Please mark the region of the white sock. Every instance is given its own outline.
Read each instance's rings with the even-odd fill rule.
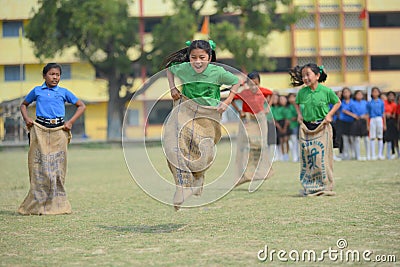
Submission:
[[[372,159],[374,159],[376,157],[375,150],[375,140],[370,140],[370,145],[371,149],[370,150]]]
[[[386,146],[387,148],[387,152],[386,150],[387,154],[387,159],[391,159],[392,149],[392,143],[390,140],[388,143],[387,141],[387,146]]]
[[[370,158],[370,148],[368,140],[368,137],[364,137],[363,140],[364,138],[364,144],[366,153],[366,157],[368,161]]]
[[[343,150],[344,158],[346,159],[350,159],[350,146],[349,137],[346,135],[344,135],[342,136],[343,140]]]
[[[353,142],[354,146],[355,156],[358,161],[360,158],[360,137],[355,137]]]
[[[384,146],[383,144],[383,140],[381,139],[382,140],[378,140],[378,157],[382,158],[383,156],[383,150]]]

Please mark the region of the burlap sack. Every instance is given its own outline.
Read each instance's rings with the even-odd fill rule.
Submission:
[[[219,141],[221,137],[221,132],[220,121],[221,115],[217,112],[216,107],[206,106],[200,105],[182,95],[182,98],[174,101],[174,108],[170,116],[163,129],[163,143],[169,168],[174,178],[176,186],[176,190],[173,201],[176,207],[182,204],[186,199],[192,195],[200,195],[203,188],[205,171],[211,166],[215,155],[215,146]]]
[[[324,195],[334,195],[333,188],[334,184],[333,173],[333,147],[332,128],[330,124],[321,123],[315,130],[310,130],[302,123],[299,130],[300,158],[301,164],[300,181],[304,189],[301,193],[305,196]]]
[[[254,180],[263,180],[272,176],[271,162],[268,156],[268,127],[266,117],[264,113],[253,114],[249,113],[245,113],[245,116],[239,124],[239,129],[237,139],[236,171],[238,179],[235,186]]]
[[[28,194],[18,210],[19,213],[25,215],[34,214],[38,215],[55,214],[67,214],[71,213],[71,206],[67,198],[64,186],[67,167],[67,146],[71,138],[71,133],[63,130],[63,126],[55,128],[47,128],[35,122],[30,129],[30,147],[28,155],[28,163],[30,182],[30,188]]]

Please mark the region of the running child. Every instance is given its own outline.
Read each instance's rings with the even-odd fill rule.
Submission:
[[[206,171],[211,165],[214,158],[215,144],[219,142],[221,135],[220,119],[222,114],[231,103],[240,85],[238,77],[221,67],[211,63],[216,61],[215,46],[214,41],[195,40],[186,42],[187,47],[173,53],[166,58],[163,65],[167,68],[167,76],[171,95],[174,101],[174,109],[170,116],[172,123],[165,126],[163,143],[166,151],[168,165],[174,177],[176,189],[173,201],[175,209],[178,210],[186,199],[192,195],[201,195]],[[228,97],[221,103],[220,98],[220,85],[228,85],[232,86]],[[175,76],[180,79],[182,87],[180,92],[175,83]]]
[[[303,189],[300,194],[304,196],[327,195],[334,195],[333,188],[334,183],[333,178],[333,136],[331,124],[333,116],[340,106],[341,102],[335,93],[329,88],[320,83],[326,81],[327,75],[322,67],[312,63],[301,66],[297,66],[291,69],[289,72],[293,86],[300,86],[304,84],[306,86],[299,90],[296,99],[296,108],[300,125],[299,135],[300,151],[300,167],[301,165],[300,179]],[[329,108],[329,104],[333,104],[332,109]]]

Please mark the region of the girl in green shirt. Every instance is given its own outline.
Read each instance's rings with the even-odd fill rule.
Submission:
[[[221,137],[221,127],[220,123],[221,115],[231,103],[240,85],[238,77],[221,67],[210,63],[216,61],[215,45],[213,41],[196,40],[186,43],[187,47],[183,48],[167,57],[164,62],[170,89],[171,96],[174,101],[174,108],[171,112],[168,121],[164,124],[163,135],[163,144],[169,168],[174,178],[176,186],[173,202],[175,210],[179,210],[190,196],[195,195],[200,196],[202,192],[205,178],[205,172],[214,163],[215,147]],[[220,99],[220,87],[223,85],[231,86],[229,95],[222,103]],[[181,82],[182,91],[178,90],[175,84],[175,75]]]
[[[295,107],[298,114],[298,120],[300,124],[299,136],[300,150],[300,181],[303,187],[300,193],[304,196],[335,195],[333,188],[334,183],[333,178],[333,136],[331,124],[333,116],[340,106],[341,103],[336,94],[329,88],[319,83],[326,81],[327,75],[322,66],[320,67],[315,64],[311,63],[303,66],[297,66],[291,69],[289,72],[293,86],[298,86],[305,85],[297,94]],[[333,105],[330,109],[329,104]]]

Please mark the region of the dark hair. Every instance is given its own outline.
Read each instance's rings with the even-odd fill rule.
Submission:
[[[371,88],[371,97],[372,99],[372,94],[374,90],[378,90],[379,94],[378,98],[379,96],[380,98],[381,93],[380,89],[377,87],[375,86]]]
[[[216,55],[215,51],[211,48],[209,41],[201,40],[195,40],[191,42],[189,46],[179,50],[173,53],[166,57],[162,64],[163,68],[167,68],[176,63],[190,62],[189,56],[192,50],[197,49],[201,49],[207,52],[207,54],[211,57],[211,61],[214,62],[216,61]]]
[[[342,91],[341,98],[342,101],[344,98],[343,93],[346,89],[347,90],[350,92],[350,96],[349,99],[353,98],[352,97],[352,93],[350,88],[348,87],[343,87],[341,91]]]
[[[390,91],[385,94],[388,96],[391,94],[394,95],[395,99],[396,97],[396,93],[392,91]]]
[[[253,71],[247,75],[248,78],[252,80],[255,79],[259,79],[257,80],[261,81],[260,76],[260,75],[257,71]]]
[[[54,68],[58,68],[60,72],[60,76],[62,73],[62,68],[60,64],[54,63],[48,63],[43,69],[42,74],[43,72],[43,76],[45,76],[50,69]]]
[[[298,65],[288,71],[291,77],[291,84],[294,86],[299,86],[304,84],[303,80],[302,79],[302,70],[305,68],[310,68],[316,75],[320,73],[320,76],[318,80],[318,82],[325,82],[327,78],[327,74],[326,73],[323,66],[319,66],[316,64],[312,63],[308,63],[307,65],[301,66]]]
[[[289,93],[287,96],[288,100],[291,96],[296,96],[296,93]]]
[[[288,98],[287,96],[283,95],[279,95],[278,101],[278,105],[281,106],[282,106],[280,102],[281,97],[282,98],[285,98],[287,102],[285,106],[283,107],[287,107],[289,105]]]
[[[356,99],[356,95],[359,93],[361,93],[363,96],[363,100],[364,98],[364,92],[363,94],[362,90],[356,90],[353,95],[353,99],[355,100]]]

